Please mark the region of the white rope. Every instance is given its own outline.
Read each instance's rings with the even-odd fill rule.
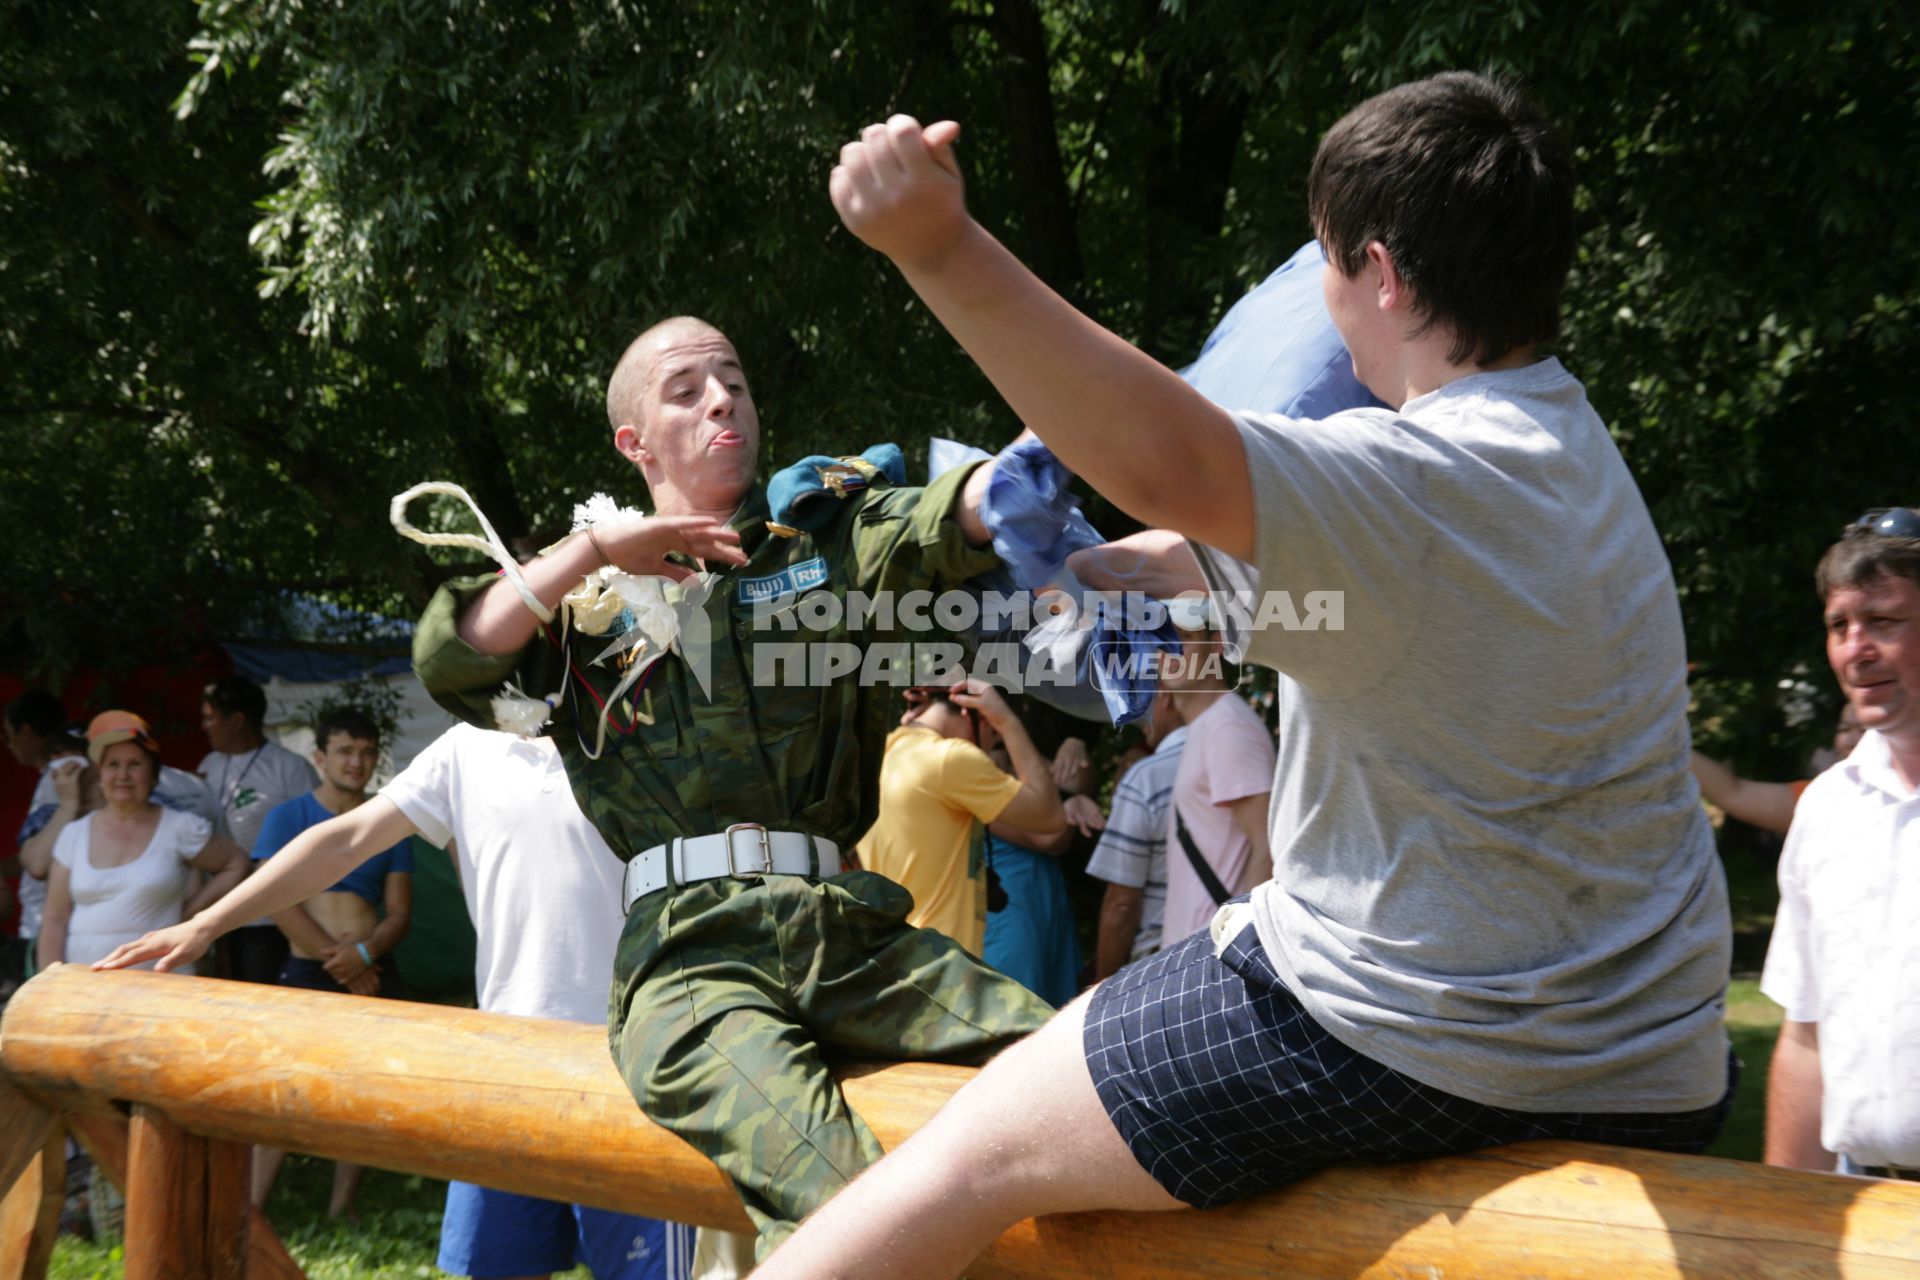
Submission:
[[[518,565],[485,516],[464,488],[451,482],[425,482],[414,486],[393,498],[390,510],[390,522],[401,535],[425,546],[455,547],[479,552],[494,560],[515,588],[530,611],[544,624],[554,621],[555,613],[540,601],[525,580]],[[406,508],[415,498],[431,494],[447,495],[460,499],[475,516],[485,536],[457,533],[429,533],[418,529],[407,519]]]

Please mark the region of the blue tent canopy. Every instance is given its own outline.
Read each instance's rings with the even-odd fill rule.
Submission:
[[[402,674],[409,671],[412,622],[359,611],[310,595],[284,591],[244,637],[219,642],[239,673],[262,684],[275,676],[293,683],[332,683],[364,677]]]

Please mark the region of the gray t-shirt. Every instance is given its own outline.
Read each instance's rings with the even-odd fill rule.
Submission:
[[[213,800],[215,831],[233,841],[244,852],[252,851],[269,811],[316,788],[320,779],[311,765],[295,753],[268,740],[255,750],[234,754],[213,751],[203,758],[199,771]],[[250,921],[245,927],[274,927],[269,916]]]
[[[1279,753],[1270,820],[1275,877],[1253,895],[1258,936],[1284,981],[1328,1032],[1372,1059],[1460,1097],[1519,1110],[1680,1111],[1714,1104],[1727,1086],[1723,1010],[1731,937],[1724,879],[1689,771],[1684,639],[1670,568],[1635,484],[1579,382],[1551,358],[1522,369],[1471,375],[1393,411],[1357,409],[1315,423],[1246,414],[1239,419],[1256,501],[1256,566],[1195,546],[1215,593],[1290,592],[1288,605],[1228,620],[1229,652],[1278,671]],[[1291,615],[1343,628],[1287,629]]]

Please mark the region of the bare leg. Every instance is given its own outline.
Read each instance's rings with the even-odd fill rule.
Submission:
[[[284,1149],[260,1145],[253,1147],[251,1190],[251,1202],[254,1207],[263,1209],[270,1194],[286,1154]]]
[[[328,1210],[328,1217],[334,1219],[350,1215],[353,1204],[365,1172],[364,1167],[343,1161],[335,1162],[332,1193]]]
[[[1107,1116],[1084,1060],[1082,1037],[1087,996],[1080,997],[1031,1037],[1007,1050],[953,1098],[925,1127],[807,1220],[756,1272],[756,1280],[832,1276],[854,1280],[957,1276],[1005,1229],[1029,1216],[1103,1208],[1161,1210],[1185,1207],[1140,1167]]]

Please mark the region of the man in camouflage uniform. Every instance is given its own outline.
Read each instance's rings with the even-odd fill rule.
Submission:
[[[709,654],[665,657],[610,710],[605,748],[595,757],[596,723],[626,672],[619,660],[595,664],[611,637],[563,631],[561,618],[542,629],[511,581],[480,579],[451,583],[432,600],[415,636],[415,666],[428,691],[462,718],[492,728],[494,698],[508,682],[533,697],[559,694],[551,728],[581,807],[624,861],[672,841],[750,823],[851,847],[874,819],[883,742],[894,724],[899,691],[845,676],[831,683],[755,680],[755,646],[766,643],[927,641],[897,629],[809,629],[804,611],[790,631],[755,626],[753,602],[801,591],[940,592],[997,564],[975,512],[986,472],[960,468],[921,490],[872,484],[841,499],[832,517],[812,532],[769,533],[766,494],[755,481],[758,418],[732,345],[713,327],[685,318],[655,326],[628,348],[607,390],[615,445],[645,476],[657,515],[595,523],[523,569],[527,587],[549,608],[604,563],[631,573],[688,577],[691,555],[704,561],[709,587],[687,596],[704,615]],[[907,891],[876,874],[718,876],[668,885],[633,902],[619,948],[609,1006],[613,1056],[645,1113],[707,1154],[734,1182],[767,1250],[882,1151],[829,1075],[824,1055],[981,1060],[1042,1023],[1052,1011],[1023,988],[977,962],[943,934],[906,928]]]

